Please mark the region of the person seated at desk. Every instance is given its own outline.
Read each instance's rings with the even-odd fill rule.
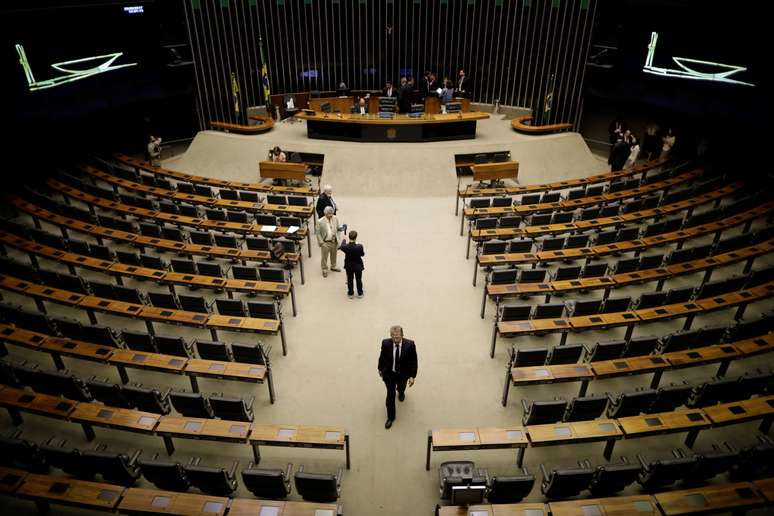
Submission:
[[[358,114],[363,115],[368,114],[368,105],[364,97],[360,97],[356,104],[353,106],[352,111],[353,114]]]
[[[277,162],[286,162],[287,158],[286,153],[281,150],[279,146],[275,146],[274,148],[269,151],[269,155],[268,157],[270,161]]]
[[[382,92],[382,96],[389,97],[398,97],[398,89],[394,88],[391,80],[387,80],[386,83],[385,87]]]

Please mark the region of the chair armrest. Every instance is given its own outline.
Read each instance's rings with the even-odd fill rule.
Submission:
[[[300,465],[297,471],[297,473],[302,473],[304,470],[304,465]]]
[[[252,408],[255,398],[255,396],[253,395],[249,395],[243,399],[244,402],[247,408]]]
[[[680,448],[676,448],[672,450],[672,454],[677,458],[685,458],[686,456],[685,451]]]
[[[233,461],[230,468],[228,472],[228,476],[230,477],[234,477],[239,464],[239,461]]]
[[[544,481],[545,480],[548,478],[548,473],[543,463],[541,463],[540,466],[541,473]]]
[[[291,478],[291,476],[293,465],[292,463],[288,463],[285,473],[285,477],[288,482],[290,478]]]
[[[143,449],[137,449],[131,456],[129,461],[129,465],[134,465],[142,453]]]
[[[526,414],[529,410],[529,405],[528,405],[526,400],[525,399],[521,399],[521,403],[523,408],[523,410]]]
[[[209,312],[210,309],[211,311],[212,306],[215,304],[215,300],[213,298],[213,300],[209,302],[205,301],[205,305]]]
[[[340,487],[344,469],[340,467],[337,472],[336,477],[338,487],[339,485]]]
[[[199,465],[201,461],[201,457],[192,457],[189,462],[189,465],[193,466],[197,466]]]
[[[645,459],[643,455],[638,453],[636,456],[638,460],[643,468],[646,468],[646,463]]]
[[[224,279],[227,279],[228,273],[230,271],[231,267],[231,265],[222,265],[221,272],[222,272],[222,276],[220,276]]]

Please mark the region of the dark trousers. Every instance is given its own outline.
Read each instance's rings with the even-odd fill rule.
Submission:
[[[395,408],[396,390],[400,394],[405,393],[408,378],[403,377],[392,372],[384,373],[383,379],[387,390],[386,403],[388,419],[392,420],[396,419],[396,406]]]
[[[361,295],[363,294],[362,276],[362,270],[353,270],[345,268],[347,279],[347,291],[348,295],[353,295],[354,292],[353,287],[353,280],[356,280],[358,294]]]

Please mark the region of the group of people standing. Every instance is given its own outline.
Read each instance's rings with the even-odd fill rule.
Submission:
[[[456,96],[470,98],[472,90],[472,82],[466,75],[464,69],[459,69],[456,85],[448,76],[439,81],[435,72],[427,70],[417,84],[413,76],[409,75],[401,77],[399,86],[395,87],[391,80],[386,81],[385,87],[382,91],[382,96],[397,98],[399,113],[411,113],[411,105],[415,100],[423,102],[426,97],[439,97],[443,107]]]
[[[625,122],[620,116],[611,122],[608,129],[611,148],[608,163],[611,167],[611,171],[619,171],[633,166],[641,154],[645,154],[646,159],[651,160],[657,157],[664,158],[669,156],[676,142],[676,138],[672,128],[668,127],[659,140],[659,129],[657,125],[651,124],[647,127],[642,147]]]

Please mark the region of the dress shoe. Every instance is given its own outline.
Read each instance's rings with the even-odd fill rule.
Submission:
[[[405,393],[399,393],[398,398],[400,402],[403,402],[405,399]]]
[[[339,268],[331,267],[331,269],[329,270],[336,272],[341,272],[341,269]]]
[[[387,420],[385,423],[385,427],[386,429],[390,429],[393,423],[393,420],[391,419],[387,419]]]
[[[354,295],[352,294],[348,294],[348,298],[351,299],[355,298],[354,297]]]
[[[323,277],[327,277],[328,276],[328,272],[327,271],[323,271],[323,273],[322,271]]]
[[[364,296],[364,292],[362,293],[358,293],[357,296],[358,298],[362,298]]]

